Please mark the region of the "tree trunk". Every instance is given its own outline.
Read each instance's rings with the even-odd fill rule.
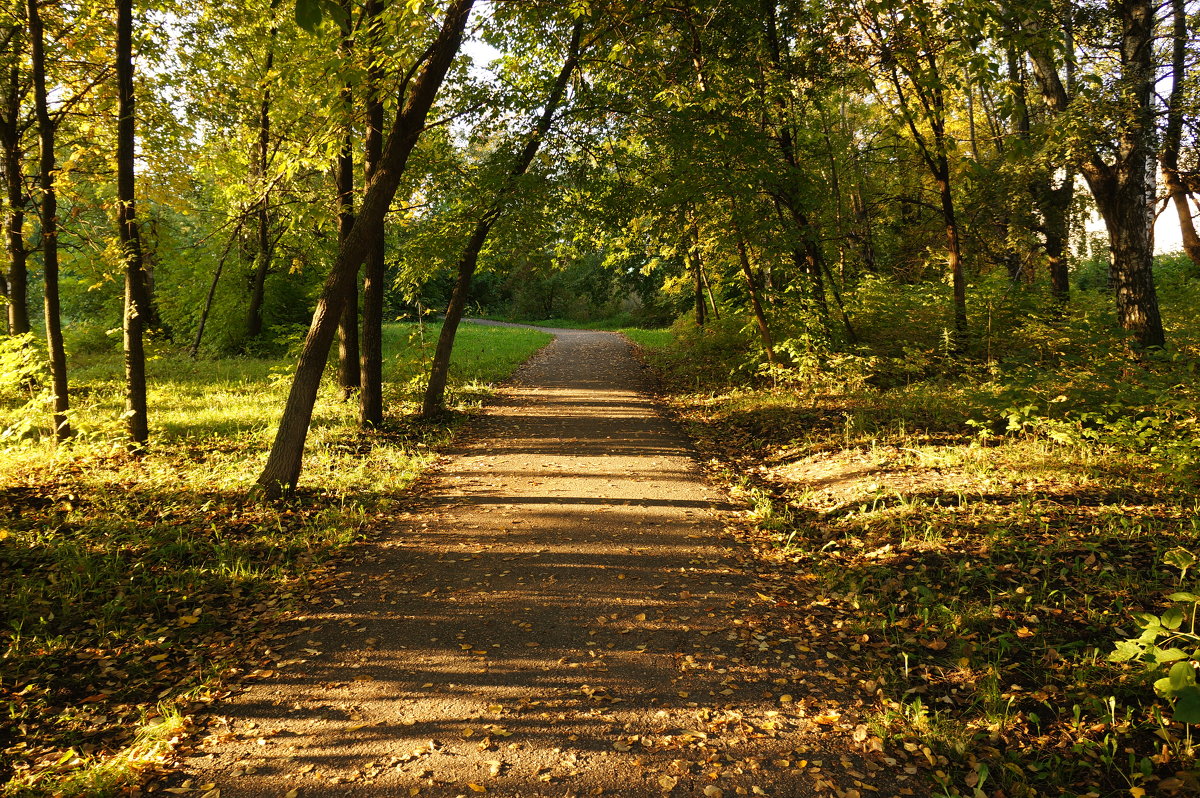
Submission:
[[[57,229],[57,199],[54,181],[55,159],[55,123],[49,116],[45,67],[44,32],[39,10],[39,0],[28,0],[27,9],[31,41],[31,55],[35,100],[35,108],[39,137],[39,182],[42,193],[40,210],[44,281],[44,306],[46,334],[54,396],[53,420],[56,439],[62,441],[70,437],[72,433],[67,414],[69,410],[69,391],[66,360],[61,323]]]
[[[776,366],[776,358],[773,347],[773,342],[768,323],[759,298],[758,282],[751,265],[745,240],[735,222],[734,229],[740,264],[746,283],[752,309],[768,361],[771,366]]]
[[[348,401],[353,393],[360,386],[358,320],[358,300],[357,281],[353,280],[350,284],[339,321],[338,381],[342,394],[343,401]],[[338,216],[339,245],[345,242],[354,223],[353,207],[354,199],[352,142],[348,132],[337,161],[336,176],[339,209]]]
[[[495,222],[501,215],[506,201],[515,188],[517,180],[527,171],[550,128],[556,111],[564,97],[569,79],[577,64],[582,30],[582,17],[574,27],[567,57],[558,75],[531,136],[518,156],[491,204],[478,221],[459,261],[455,285],[439,337],[422,406],[421,415],[426,418],[435,416],[444,411],[446,384],[455,335],[463,313],[479,254]]]
[[[214,300],[218,284],[223,272],[226,259],[241,230],[242,226],[239,222],[221,255],[216,268],[199,317],[196,334],[190,349],[190,356],[193,360],[197,358],[207,322]]]
[[[399,88],[403,106],[398,111],[378,169],[367,187],[356,223],[339,251],[318,301],[274,442],[266,464],[257,481],[258,488],[266,497],[276,497],[295,488],[301,472],[304,446],[320,381],[346,294],[379,231],[413,149],[424,127],[430,108],[460,46],[464,29],[474,0],[453,0],[447,11],[441,30],[427,52],[427,60],[409,91],[406,83]]]
[[[126,386],[126,418],[131,450],[138,452],[144,450],[148,441],[148,418],[146,398],[145,356],[143,336],[148,317],[139,233],[136,218],[135,195],[135,129],[134,68],[132,56],[132,0],[117,0],[117,31],[116,64],[118,91],[117,171],[118,229],[125,267],[124,334],[124,351]]]
[[[1095,150],[1080,165],[1080,170],[1088,184],[1107,227],[1112,258],[1110,276],[1121,326],[1133,334],[1138,349],[1162,347],[1165,339],[1153,277],[1153,224],[1155,159],[1151,144],[1155,133],[1153,99],[1154,69],[1153,40],[1155,14],[1151,0],[1116,0],[1110,5],[1120,29],[1120,95],[1124,104],[1119,118],[1112,121],[1115,128],[1114,155],[1110,164]],[[1047,102],[1056,113],[1066,113],[1073,98],[1069,90],[1071,75],[1065,87],[1050,51],[1032,45],[1028,51]],[[1026,26],[1036,34],[1040,24],[1038,20],[1026,20]],[[1036,35],[1029,41],[1036,46]]]
[[[360,359],[360,425],[364,428],[378,428],[383,422],[382,375],[382,336],[385,272],[385,227],[381,225],[371,240],[363,268],[362,327]],[[375,55],[380,45],[378,27],[383,8],[383,0],[369,0],[367,6],[369,33],[371,43],[366,83],[366,133],[364,145],[364,181],[369,184],[379,165],[382,151],[383,106],[380,93],[384,78]]]
[[[1052,185],[1049,174],[1035,186],[1034,195],[1042,220],[1045,252],[1050,279],[1052,296],[1060,303],[1069,302],[1070,288],[1067,251],[1070,225],[1070,210],[1074,196],[1074,173],[1068,168],[1062,182],[1057,186]]]
[[[425,418],[433,417],[444,411],[445,395],[450,360],[457,329],[464,312],[472,278],[477,265],[478,257],[494,222],[491,217],[486,215],[476,225],[459,260],[456,281],[444,318],[432,362],[429,381],[423,399],[421,414]]]
[[[1070,300],[1070,290],[1067,253],[1069,237],[1070,210],[1074,195],[1074,171],[1067,165],[1063,180],[1056,187],[1048,170],[1043,169],[1029,181],[1028,188],[1041,219],[1039,227],[1043,237],[1043,250],[1046,258],[1052,296],[1061,306]],[[1021,57],[1014,45],[1007,48],[1008,69],[1013,98],[1013,113],[1017,137],[1028,143],[1032,138],[1026,87],[1026,75],[1021,66]]]
[[[265,302],[265,283],[271,267],[273,249],[270,233],[270,193],[266,177],[269,163],[270,146],[271,106],[270,73],[273,67],[274,55],[274,44],[278,29],[272,26],[265,64],[263,97],[260,104],[257,150],[253,170],[263,186],[263,193],[256,213],[258,249],[251,285],[251,294],[248,306],[245,334],[247,343],[252,342],[261,335],[263,326],[262,310]]]
[[[353,100],[353,88],[348,80],[343,85],[340,96],[345,116],[343,142],[335,164],[335,180],[337,196],[339,245],[344,243],[354,223]],[[361,384],[359,346],[358,283],[355,279],[351,284],[339,319],[338,340],[338,364],[337,375],[343,401],[348,401]],[[340,43],[341,54],[348,63],[353,52],[351,35],[348,28]],[[343,0],[342,7],[348,16],[352,10],[347,0]]]
[[[1167,101],[1167,121],[1163,136],[1161,166],[1167,192],[1175,207],[1180,226],[1183,249],[1194,264],[1200,266],[1200,238],[1197,234],[1189,202],[1188,193],[1180,177],[1178,166],[1186,95],[1184,82],[1186,77],[1188,30],[1185,0],[1171,0],[1173,18],[1172,33],[1172,90]]]
[[[13,62],[9,70],[3,118],[0,122],[0,144],[3,148],[3,166],[7,192],[6,245],[9,258],[7,281],[0,276],[4,295],[8,298],[7,321],[9,335],[20,335],[30,332],[28,305],[28,282],[27,251],[24,239],[23,228],[28,200],[23,188],[22,151],[21,147],[20,48],[14,32],[14,39],[11,43]]]
[[[967,330],[966,286],[961,257],[960,235],[951,190],[948,161],[944,153],[939,152],[937,159],[939,173],[936,177],[945,226],[947,243],[947,264],[952,280],[953,308],[956,351],[961,352],[965,346]]]

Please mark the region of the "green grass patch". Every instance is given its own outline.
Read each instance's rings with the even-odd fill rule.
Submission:
[[[644,350],[651,352],[666,350],[671,344],[673,339],[670,329],[647,329],[623,327],[617,330]]]
[[[151,453],[136,460],[125,453],[121,425],[121,365],[118,356],[89,356],[72,362],[76,440],[57,448],[47,441],[48,422],[35,390],[21,383],[2,396],[0,428],[11,430],[0,452],[0,692],[0,795],[107,795],[154,772],[189,714],[224,693],[230,680],[245,677],[267,648],[279,645],[273,623],[300,598],[321,586],[338,554],[366,532],[385,524],[406,490],[434,459],[433,449],[448,439],[454,418],[434,424],[411,420],[438,331],[437,326],[392,325],[385,334],[385,401],[390,424],[376,433],[356,429],[357,404],[342,402],[334,384],[323,386],[314,416],[299,493],[283,503],[249,502],[245,494],[265,460],[290,379],[290,362],[244,358],[194,361],[164,350],[149,362]],[[459,411],[476,406],[498,382],[551,338],[531,330],[467,326],[459,332],[448,398]]]
[[[608,318],[588,320],[584,321],[562,317],[539,319],[516,317],[489,316],[491,319],[513,323],[525,324],[553,329],[599,330],[610,331],[623,331],[636,325],[636,319],[630,314],[619,314]]]

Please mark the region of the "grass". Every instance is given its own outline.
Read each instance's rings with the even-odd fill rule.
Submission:
[[[1172,355],[1132,363],[1118,340],[1073,338],[1071,351],[1038,360],[1024,353],[980,367],[879,379],[912,365],[878,358],[827,358],[823,372],[783,372],[770,387],[719,359],[741,362],[752,345],[721,346],[719,329],[705,336],[680,329],[673,347],[652,338],[647,342],[676,408],[756,518],[755,544],[787,577],[798,611],[837,609],[822,644],[849,664],[878,734],[894,757],[913,750],[937,795],[1171,795],[1198,786],[1190,725],[1171,720],[1174,707],[1151,686],[1166,670],[1152,663],[1108,661],[1116,643],[1139,635],[1136,612],[1164,613],[1174,590],[1196,590],[1194,572],[1182,578],[1173,549],[1200,550],[1196,420],[1200,399],[1190,374],[1198,352],[1189,334]]]
[[[353,403],[342,403],[332,385],[323,386],[311,429],[301,489],[293,499],[272,505],[249,502],[245,493],[265,459],[292,371],[288,362],[245,358],[192,361],[163,349],[149,361],[152,449],[138,460],[125,453],[119,419],[122,406],[119,357],[94,354],[72,362],[76,440],[56,449],[45,440],[44,408],[12,393],[0,408],[0,427],[25,433],[9,436],[0,452],[0,637],[0,782],[0,796],[107,795],[151,776],[170,763],[170,743],[188,724],[188,715],[223,695],[267,662],[266,652],[280,643],[274,620],[325,583],[334,562],[355,540],[382,524],[449,435],[451,422],[428,424],[404,419],[415,408],[438,329],[393,324],[385,334],[385,400],[392,423],[377,433],[358,432]],[[448,399],[461,411],[480,404],[491,388],[550,338],[531,330],[463,326],[458,335]]]
[[[597,330],[626,332],[631,329],[639,329],[631,325],[636,324],[636,319],[628,313],[622,313],[608,318],[583,321],[576,319],[560,317],[541,319],[531,319],[519,317],[499,316],[487,316],[498,321],[526,324],[553,329]],[[644,332],[653,333],[655,330],[644,330]]]

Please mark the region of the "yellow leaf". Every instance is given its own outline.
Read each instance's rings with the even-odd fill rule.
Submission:
[[[161,662],[167,659],[168,655],[166,654],[160,654],[156,655],[153,655],[148,658],[150,662]]]
[[[483,786],[478,784],[472,783],[468,783],[467,787],[476,793],[485,793],[487,789]]]
[[[1140,787],[1131,787],[1129,790],[1130,795],[1134,798],[1144,798],[1146,792],[1144,788]]]
[[[198,622],[199,617],[195,615],[187,615],[180,618],[180,623],[190,625]]]
[[[294,788],[285,793],[284,798],[298,798],[299,794],[299,789]]]

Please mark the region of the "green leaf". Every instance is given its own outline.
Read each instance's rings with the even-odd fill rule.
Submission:
[[[323,18],[323,8],[320,0],[296,0],[295,11],[295,19],[298,26],[314,35]]]
[[[1181,610],[1177,608],[1170,608],[1161,615],[1160,622],[1165,628],[1173,630],[1178,629],[1182,623],[1184,616]]]
[[[1177,592],[1168,596],[1168,599],[1174,601],[1200,602],[1200,595],[1189,592]]]
[[[1178,722],[1191,724],[1200,723],[1200,689],[1194,686],[1184,691],[1178,697],[1174,706],[1173,719]]]
[[[1196,557],[1187,549],[1179,547],[1170,550],[1163,555],[1163,563],[1179,568],[1181,571],[1185,571],[1196,563]]]
[[[1132,641],[1118,641],[1115,645],[1115,650],[1109,654],[1108,659],[1111,662],[1122,662],[1131,660],[1140,657],[1144,651],[1144,647]]]
[[[1196,676],[1194,667],[1188,662],[1177,662],[1170,670],[1168,676],[1171,688],[1174,693],[1178,693],[1189,687],[1195,687],[1196,683]]]
[[[1139,612],[1132,615],[1133,620],[1139,628],[1146,629],[1160,626],[1158,617],[1152,614]]]
[[[1154,658],[1157,663],[1162,664],[1170,662],[1175,662],[1179,660],[1186,659],[1188,655],[1183,651],[1177,648],[1165,649],[1167,650],[1156,649],[1154,653]]]

